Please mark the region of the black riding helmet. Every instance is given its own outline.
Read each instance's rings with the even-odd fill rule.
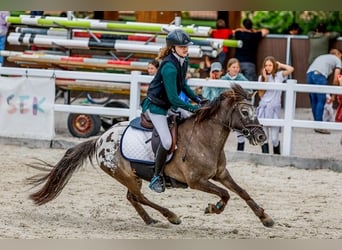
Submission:
[[[180,29],[175,29],[168,33],[168,34],[166,38],[166,42],[168,46],[188,46],[193,44],[193,41],[192,43],[190,37],[187,33]]]

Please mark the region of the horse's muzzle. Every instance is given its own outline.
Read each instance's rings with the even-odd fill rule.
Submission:
[[[267,137],[262,127],[256,127],[252,129],[251,130],[251,136],[249,138],[250,144],[255,145],[263,145],[265,142],[267,138]]]

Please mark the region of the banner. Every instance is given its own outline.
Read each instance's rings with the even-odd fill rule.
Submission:
[[[0,136],[7,137],[38,139],[43,139],[52,140],[55,134],[54,125],[54,111],[55,85],[55,79],[51,78],[29,77],[24,76],[22,77],[0,77]]]

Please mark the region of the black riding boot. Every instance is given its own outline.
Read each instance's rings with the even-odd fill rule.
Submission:
[[[261,146],[262,150],[262,153],[269,153],[269,145],[270,144],[266,143]]]
[[[280,143],[277,145],[279,146],[273,147],[273,153],[276,154],[280,154]]]
[[[243,141],[242,143],[238,143],[237,146],[237,151],[244,151],[244,147],[245,143]]]
[[[159,145],[156,152],[155,166],[155,170],[154,177],[153,177],[149,186],[150,189],[158,193],[164,192],[165,190],[165,183],[164,179],[162,175],[163,168],[164,168],[168,153],[168,150],[164,149],[164,148],[160,143]]]

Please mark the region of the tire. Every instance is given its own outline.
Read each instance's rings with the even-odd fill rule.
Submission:
[[[104,117],[106,116],[101,116],[101,123],[104,130],[107,130],[115,124],[119,122],[126,121],[130,118],[127,117],[113,116]],[[108,107],[125,108],[129,108],[129,106],[125,103],[118,101],[112,101],[105,104],[104,107]]]
[[[97,104],[102,105],[107,103],[113,98],[111,94],[110,94],[100,101],[93,98],[90,93],[87,93],[86,97],[89,102],[93,104]]]
[[[87,138],[91,136],[94,136],[98,134],[101,128],[101,120],[99,116],[97,115],[84,114],[80,114],[70,113],[68,117],[67,125],[68,125],[69,132],[75,137],[83,138]]]

